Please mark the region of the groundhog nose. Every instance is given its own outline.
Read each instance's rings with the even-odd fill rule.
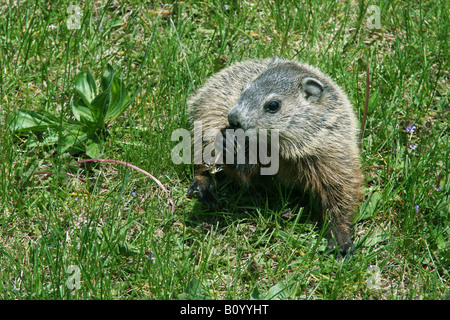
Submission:
[[[241,128],[241,124],[236,113],[234,112],[229,112],[228,117],[229,126],[234,129]]]

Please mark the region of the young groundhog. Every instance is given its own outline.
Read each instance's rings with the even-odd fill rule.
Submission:
[[[269,145],[275,130],[278,135],[278,169],[275,175],[280,182],[298,187],[302,192],[307,191],[321,204],[323,221],[327,224],[328,253],[338,248],[337,258],[353,255],[354,247],[351,239],[352,217],[361,200],[360,190],[363,179],[360,163],[357,139],[357,118],[347,97],[336,83],[317,69],[310,66],[293,61],[276,58],[275,59],[253,60],[233,64],[211,77],[188,102],[191,122],[199,121],[201,125],[201,136],[194,137],[194,153],[198,156],[207,148],[218,147],[223,154],[234,153],[234,157],[227,156],[223,162],[209,163],[202,162],[194,164],[194,179],[188,190],[188,197],[198,192],[198,200],[208,206],[214,205],[217,201],[213,179],[211,173],[213,168],[218,168],[246,183],[259,176],[264,166],[259,159],[251,164],[247,153],[245,163],[236,163],[236,146],[230,147],[224,142],[217,143],[216,138],[221,135],[228,141],[225,132],[230,129],[241,129],[245,132],[267,130]],[[201,146],[201,150],[195,150],[196,143]]]

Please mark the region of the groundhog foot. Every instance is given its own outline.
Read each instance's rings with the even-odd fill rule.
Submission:
[[[354,251],[354,246],[352,240],[348,237],[346,241],[342,241],[338,235],[337,240],[330,235],[328,237],[328,243],[326,251],[326,255],[335,254],[335,258],[337,261],[344,260],[349,260],[353,257]]]
[[[217,197],[215,191],[214,184],[212,183],[205,183],[201,181],[200,180],[194,179],[190,187],[188,188],[187,195],[188,198],[191,198],[195,196],[195,194],[198,194],[198,200],[203,204],[208,207],[212,207],[216,205],[217,203]]]

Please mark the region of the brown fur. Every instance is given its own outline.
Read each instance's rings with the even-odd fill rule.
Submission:
[[[329,251],[338,246],[340,255],[353,254],[353,246],[351,238],[352,217],[361,200],[360,190],[363,178],[360,167],[359,152],[357,141],[357,120],[350,102],[338,85],[317,69],[305,64],[281,59],[250,60],[234,64],[211,77],[188,102],[192,121],[202,121],[203,149],[213,143],[218,131],[230,128],[278,130],[279,134],[279,153],[280,161],[279,170],[276,175],[281,182],[298,186],[304,191],[310,191],[321,205],[324,221],[329,222],[330,229],[328,247]],[[207,205],[213,205],[217,200],[213,186],[213,180],[209,173],[211,165],[197,164],[194,168],[194,181],[188,191],[189,196],[198,191],[200,201]],[[246,184],[257,174],[260,165],[247,164],[239,165],[220,165],[229,175],[237,177]],[[268,102],[279,101],[281,106],[277,112],[268,112]]]

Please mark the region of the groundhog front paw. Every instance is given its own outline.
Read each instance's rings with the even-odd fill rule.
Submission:
[[[214,184],[206,184],[202,183],[198,180],[194,179],[194,180],[189,188],[188,187],[187,196],[189,198],[191,198],[195,196],[195,194],[198,194],[198,200],[203,204],[208,207],[212,207],[216,205],[217,203],[217,197],[214,188]]]

